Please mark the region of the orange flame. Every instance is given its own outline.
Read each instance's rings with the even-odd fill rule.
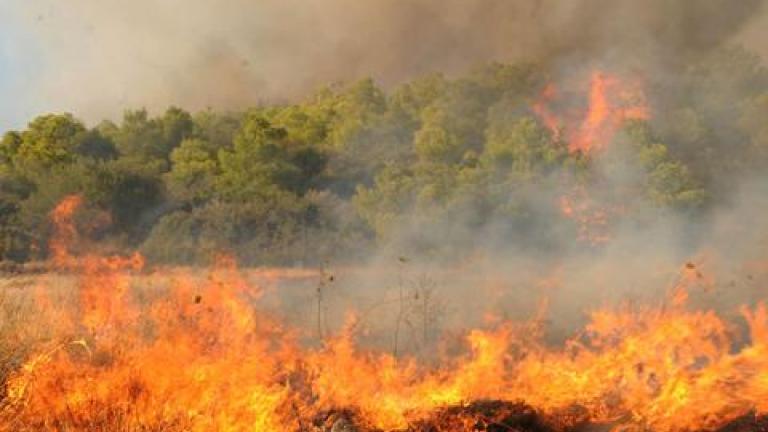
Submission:
[[[535,101],[532,107],[533,112],[541,119],[547,129],[549,129],[552,135],[553,140],[557,141],[560,137],[560,133],[561,123],[557,116],[550,112],[547,106],[547,104],[557,97],[557,87],[551,83],[545,86],[542,92],[539,100]]]
[[[650,112],[641,87],[638,83],[623,81],[616,76],[599,71],[594,71],[591,76],[588,97],[588,103],[586,112],[581,120],[563,121],[548,109],[547,105],[555,99],[557,95],[555,84],[548,84],[544,89],[540,97],[532,106],[532,111],[537,114],[544,124],[552,133],[555,140],[559,140],[561,128],[565,127],[568,132],[567,138],[569,150],[573,153],[580,152],[586,154],[604,149],[610,142],[623,122],[634,119],[639,120],[649,119]]]
[[[6,381],[4,404],[0,414],[0,430],[311,431],[316,419],[333,410],[350,410],[362,427],[380,430],[405,430],[439,408],[482,399],[522,400],[549,416],[580,406],[592,422],[612,422],[618,427],[660,431],[710,430],[751,412],[768,413],[768,309],[763,305],[741,309],[751,337],[740,345],[729,324],[712,311],[689,311],[683,296],[658,306],[604,308],[591,312],[588,325],[561,348],[550,347],[538,340],[529,323],[500,323],[492,328],[467,331],[464,352],[442,358],[438,366],[429,366],[416,360],[363,349],[356,345],[354,315],[342,331],[315,349],[299,343],[300,331],[288,328],[258,305],[263,289],[249,282],[230,257],[220,257],[207,276],[200,277],[181,269],[138,275],[143,260],[137,257],[69,257],[83,262],[74,278],[75,300],[60,308],[40,291],[36,324],[47,330],[46,336]],[[674,291],[686,289],[688,278],[705,279],[693,263],[685,266]],[[72,211],[57,224],[67,231],[54,238],[66,238]]]
[[[603,149],[612,139],[621,123],[630,119],[649,119],[648,107],[643,100],[637,105],[631,104],[632,97],[639,94],[630,87],[625,87],[619,79],[601,72],[594,72],[591,79],[589,98],[589,106],[587,114],[583,122],[569,143],[569,149],[573,152],[579,151],[585,153]]]
[[[542,92],[539,99],[532,104],[532,110],[551,132],[554,140],[559,140],[564,130],[569,151],[575,154],[594,155],[606,149],[624,122],[628,120],[641,120],[650,118],[650,111],[640,83],[621,79],[617,76],[596,70],[591,76],[587,98],[588,102],[586,112],[580,115],[560,118],[550,110],[549,104],[557,99],[558,94],[554,84],[548,84]],[[577,187],[560,198],[557,204],[563,216],[578,223],[578,239],[593,245],[605,244],[610,241],[610,234],[613,218],[626,212],[623,206],[610,203],[600,203],[589,196],[586,189]]]
[[[612,220],[616,217],[625,214],[626,210],[623,206],[600,203],[592,199],[584,188],[578,187],[572,189],[569,193],[561,196],[558,203],[561,214],[565,217],[574,221],[577,225],[577,235],[579,240],[595,246],[608,243],[611,239]]]
[[[78,233],[73,220],[73,217],[76,211],[82,204],[82,198],[78,195],[71,195],[64,198],[54,209],[51,214],[51,219],[55,229],[54,234],[49,242],[49,249],[51,253],[53,262],[58,266],[63,267],[70,264],[71,258],[69,251],[69,246],[76,242],[78,238]]]

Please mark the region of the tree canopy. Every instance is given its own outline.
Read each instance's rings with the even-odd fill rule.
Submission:
[[[243,112],[188,112],[175,106],[156,116],[143,109],[126,111],[122,119],[90,127],[70,114],[44,114],[32,120],[24,130],[6,132],[0,141],[0,258],[18,260],[45,259],[44,243],[50,232],[48,214],[58,201],[70,194],[81,194],[87,203],[82,221],[94,243],[110,248],[138,248],[157,262],[192,263],[206,260],[217,251],[228,250],[252,264],[314,263],[336,257],[360,257],[364,251],[387,245],[427,254],[450,255],[486,243],[527,245],[543,249],[556,247],[567,238],[578,238],[579,221],[562,208],[574,190],[595,190],[589,201],[613,207],[647,209],[637,215],[674,212],[689,217],[705,214],[725,199],[735,177],[731,173],[759,172],[768,160],[768,74],[755,57],[739,48],[723,49],[690,66],[674,79],[649,77],[648,98],[653,109],[651,118],[622,121],[605,152],[595,155],[569,151],[565,136],[550,127],[534,106],[552,75],[545,64],[490,64],[453,79],[434,73],[384,91],[371,79],[324,87],[300,102],[253,107]],[[103,213],[111,215],[109,223],[95,223]],[[564,109],[568,114],[580,107],[573,101]]]

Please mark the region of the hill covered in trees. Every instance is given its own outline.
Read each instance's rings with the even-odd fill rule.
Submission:
[[[514,247],[542,253],[603,245],[615,230],[628,226],[640,229],[670,215],[700,222],[726,204],[741,180],[760,175],[768,160],[768,72],[755,56],[737,47],[714,51],[669,75],[597,67],[588,71],[561,71],[552,65],[531,63],[486,65],[459,77],[428,75],[385,91],[370,79],[328,86],[297,103],[256,106],[243,112],[187,112],[174,106],[156,117],[145,110],[126,111],[120,122],[105,121],[91,128],[71,114],[46,114],[33,119],[24,130],[5,132],[0,147],[0,258],[18,261],[45,259],[50,210],[66,195],[81,194],[87,204],[78,221],[90,247],[115,250],[136,247],[154,261],[169,264],[201,263],[220,251],[231,251],[246,263],[265,265],[315,264],[327,260],[356,259],[387,247],[398,253],[450,258]],[[616,88],[607,97],[627,110],[627,99],[642,98],[649,115],[622,115],[605,119],[617,133],[593,133],[591,139],[603,140],[595,151],[574,147],[573,141],[593,115],[598,117],[594,71],[600,69],[612,77],[630,77],[642,87],[642,96]]]

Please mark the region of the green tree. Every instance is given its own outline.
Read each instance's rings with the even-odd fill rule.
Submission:
[[[218,155],[221,172],[217,179],[217,191],[226,199],[246,200],[255,198],[266,199],[292,190],[297,192],[300,175],[299,169],[291,163],[287,149],[287,132],[283,129],[274,127],[259,113],[254,112],[247,115],[240,130],[234,140],[233,150],[221,150]]]
[[[689,169],[681,162],[673,159],[670,155],[667,146],[659,142],[647,123],[636,121],[628,124],[625,129],[637,151],[637,159],[646,173],[646,195],[651,202],[659,206],[686,209],[699,207],[705,202],[707,194],[695,180]]]
[[[134,159],[139,163],[149,163],[160,173],[168,169],[171,151],[186,138],[191,137],[194,130],[194,123],[189,113],[174,107],[170,107],[161,118],[150,118],[147,110],[128,111],[124,114],[122,122],[119,127],[110,130],[111,138],[122,156]]]
[[[458,162],[466,148],[462,146],[461,138],[452,132],[447,125],[448,121],[446,113],[436,108],[426,109],[423,115],[422,126],[416,133],[414,137],[414,147],[417,155],[422,162],[434,162],[451,163]]]
[[[27,129],[21,133],[21,139],[16,150],[14,164],[27,166],[32,169],[44,169],[58,163],[66,163],[74,161],[76,157],[76,150],[81,143],[86,131],[85,126],[69,114],[51,114],[38,117],[30,123]]]
[[[182,201],[201,202],[211,198],[215,191],[216,178],[219,173],[218,161],[216,154],[212,152],[210,144],[200,139],[187,139],[171,152],[172,168],[165,176],[169,191],[174,198]]]
[[[562,165],[559,165],[567,155],[567,150],[553,141],[550,132],[528,116],[516,120],[506,115],[498,115],[491,123],[486,132],[486,141],[484,151],[481,157],[484,163],[496,171],[510,175],[515,175],[524,179],[531,179],[544,170],[551,170]]]

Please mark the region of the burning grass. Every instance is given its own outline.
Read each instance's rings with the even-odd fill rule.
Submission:
[[[342,331],[310,344],[302,330],[288,325],[262,305],[264,282],[281,276],[275,269],[248,276],[224,255],[210,271],[146,269],[141,257],[72,256],[65,246],[54,254],[60,272],[25,279],[20,285],[10,278],[3,292],[0,373],[3,385],[0,430],[15,431],[464,431],[542,431],[613,430],[630,431],[765,430],[768,395],[768,309],[762,304],[741,309],[749,336],[741,339],[738,327],[711,310],[700,310],[686,306],[689,279],[702,277],[693,264],[685,266],[681,278],[662,304],[600,309],[591,313],[589,323],[559,348],[541,342],[541,322],[499,322],[489,328],[467,331],[458,347],[432,361],[363,348],[356,342],[358,317],[351,315]],[[74,238],[66,217],[57,221],[67,239]],[[284,277],[307,278],[317,273],[287,272]]]

